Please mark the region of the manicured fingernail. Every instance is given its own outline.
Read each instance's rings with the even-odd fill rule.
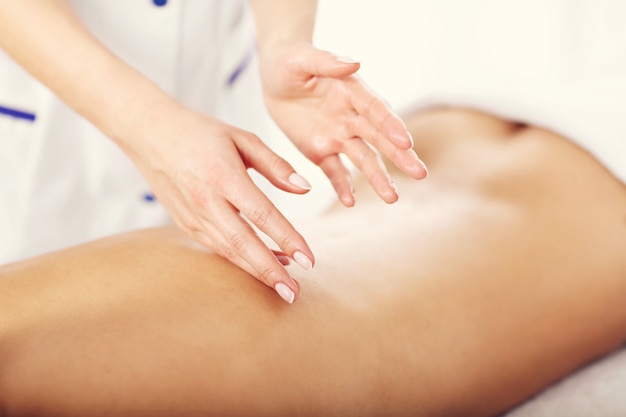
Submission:
[[[428,168],[427,167],[425,163],[424,163],[420,158],[419,163],[423,169],[426,173],[425,177],[424,178],[428,176],[429,174]]]
[[[297,251],[293,254],[293,258],[297,264],[303,268],[304,270],[309,271],[312,269],[312,263],[310,259],[302,252],[301,251]]]
[[[411,146],[412,148],[414,145],[414,140],[410,132],[407,130],[406,132],[409,138]]]
[[[275,290],[281,298],[290,304],[292,304],[295,298],[295,294],[294,293],[288,286],[283,283],[280,282],[275,285]]]
[[[282,255],[276,255],[277,260],[284,266],[288,266],[289,265],[291,260],[288,256]]]
[[[341,57],[336,57],[337,61],[338,61],[345,64],[353,64],[358,63],[360,62],[349,57],[343,56],[339,56]]]
[[[288,179],[289,183],[290,183],[295,186],[304,190],[309,190],[312,188],[310,184],[305,178],[300,175],[296,173],[292,173],[289,177]]]

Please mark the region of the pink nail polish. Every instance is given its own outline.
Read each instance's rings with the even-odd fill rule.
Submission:
[[[302,252],[301,251],[297,251],[293,254],[293,258],[296,263],[304,269],[304,270],[309,271],[312,269],[312,263],[310,259]]]
[[[300,175],[296,173],[292,173],[289,177],[288,179],[289,183],[301,189],[306,190],[311,190],[311,187],[312,188],[310,184],[305,178]]]
[[[427,167],[425,163],[420,159],[419,162],[426,173],[426,176],[424,178],[428,176],[429,174],[428,168]]]
[[[295,298],[295,294],[294,293],[287,285],[281,282],[280,282],[275,285],[275,290],[280,297],[287,302],[287,303],[292,304]]]
[[[349,57],[343,56],[339,56],[341,57],[336,57],[337,61],[338,61],[345,64],[353,64],[358,63],[360,62]]]
[[[410,132],[407,129],[407,132],[406,132],[409,138],[411,147],[412,149],[414,145],[414,140]]]

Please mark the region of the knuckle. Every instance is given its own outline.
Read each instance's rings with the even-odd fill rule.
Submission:
[[[361,169],[363,169],[368,156],[369,150],[367,146],[363,146],[363,142],[360,140],[354,140],[346,143],[345,148],[345,152],[350,158],[355,165]]]
[[[270,285],[274,282],[274,279],[273,279],[276,274],[275,273],[274,268],[269,267],[265,267],[267,268],[262,269],[259,275],[260,279],[267,284]]]
[[[376,102],[377,101],[375,96],[371,96],[367,102],[364,107],[364,116],[368,118],[370,118],[372,113],[373,107],[375,106]]]
[[[285,234],[279,238],[277,243],[281,249],[285,250],[284,251],[289,253],[294,241],[293,237],[289,234]]]
[[[381,121],[380,126],[383,127],[389,123],[389,122],[393,122],[394,117],[392,113],[390,112],[386,112],[385,116],[383,117]]]
[[[205,188],[199,187],[191,187],[188,191],[189,199],[191,202],[192,206],[202,210],[208,210],[211,205],[209,202],[210,198],[209,194]]]
[[[245,233],[238,232],[231,235],[228,240],[228,245],[231,249],[231,251],[238,253],[245,247],[247,243],[248,237]]]
[[[196,228],[186,229],[185,232],[188,236],[206,247],[212,249],[216,247],[212,239],[208,236],[201,230]]]
[[[258,227],[262,229],[266,226],[271,216],[271,209],[268,209],[268,207],[256,207],[252,212],[250,220]]]
[[[238,258],[237,254],[233,247],[227,242],[223,242],[223,243],[219,245],[219,250],[221,255],[227,259],[233,262]]]
[[[378,129],[377,129],[373,126],[372,125],[369,129],[369,139],[371,142],[375,147],[376,148],[380,148],[381,144],[383,141],[380,133]]]
[[[308,146],[310,147],[311,152],[307,155],[312,161],[316,163],[320,160],[330,155],[337,154],[342,147],[342,141],[332,138],[336,136],[323,133],[319,133],[314,136]]]
[[[383,171],[373,171],[368,177],[368,182],[373,185],[372,186],[376,188],[383,187],[390,183],[391,181],[388,175]]]
[[[204,209],[208,206],[208,197],[204,190],[199,188],[195,187],[188,190],[190,200],[193,205],[194,206],[199,208]]]
[[[269,164],[270,168],[273,172],[278,172],[292,170],[290,165],[282,158],[276,154],[272,152],[270,158]]]

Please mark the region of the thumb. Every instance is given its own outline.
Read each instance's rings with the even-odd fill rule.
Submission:
[[[321,77],[340,78],[349,76],[357,72],[360,67],[360,62],[347,57],[339,57],[327,51],[320,50],[312,47],[302,58],[302,70],[308,74]]]

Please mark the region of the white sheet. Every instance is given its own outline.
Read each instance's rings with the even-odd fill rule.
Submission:
[[[505,415],[506,417],[626,417],[626,347],[610,356],[603,359],[581,370],[551,387],[521,406]]]

